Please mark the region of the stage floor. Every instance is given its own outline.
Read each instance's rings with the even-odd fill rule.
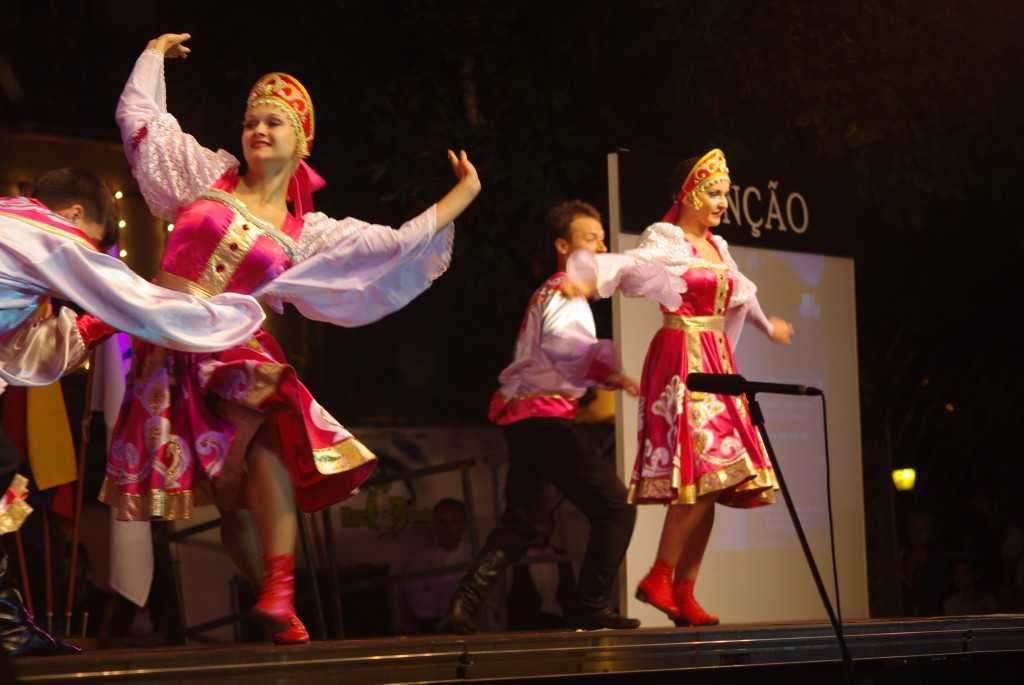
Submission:
[[[848,621],[843,630],[853,662],[852,676],[844,671],[836,637],[828,623],[729,625],[703,629],[643,629],[628,631],[499,633],[470,636],[438,636],[315,642],[307,646],[239,645],[168,647],[133,650],[100,650],[69,657],[22,659],[15,661],[16,683],[37,685],[59,683],[244,685],[438,683],[506,680],[512,682],[542,678],[554,682],[651,683],[853,683],[982,682],[1024,671],[1024,615],[902,620]]]

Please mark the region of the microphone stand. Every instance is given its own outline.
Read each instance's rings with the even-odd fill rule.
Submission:
[[[750,409],[752,423],[757,426],[773,466],[774,472],[791,518],[805,557],[829,619],[835,633],[840,650],[846,682],[853,683],[853,668],[852,659],[846,644],[841,624],[834,611],[799,518],[765,428],[764,416],[756,399],[756,391],[745,391]],[[840,592],[837,586],[836,593]]]

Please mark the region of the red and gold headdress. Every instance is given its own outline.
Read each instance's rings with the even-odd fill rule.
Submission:
[[[729,172],[723,152],[717,148],[703,155],[690,171],[681,188],[678,199],[681,200],[684,195],[690,196],[695,208],[700,209],[703,204],[699,197],[708,187],[722,181],[729,181]]]
[[[303,158],[308,157],[314,136],[314,116],[312,102],[306,90],[298,80],[287,74],[279,72],[272,72],[261,77],[251,89],[247,99],[247,109],[259,104],[274,104],[286,112],[293,124],[298,139],[297,154]]]
[[[689,194],[694,208],[699,209],[704,205],[698,196],[712,185],[721,181],[730,181],[728,174],[729,172],[724,155],[721,150],[715,149],[702,156],[690,171],[676,195],[676,200],[661,221],[675,224],[679,218],[683,199]]]

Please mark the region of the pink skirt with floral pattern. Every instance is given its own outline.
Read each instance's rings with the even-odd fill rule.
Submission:
[[[372,472],[377,458],[314,400],[285,358],[274,338],[261,330],[248,344],[212,354],[178,352],[137,340],[133,347],[133,362],[128,387],[113,433],[105,480],[100,493],[100,500],[118,508],[119,520],[177,519],[190,517],[193,506],[213,502],[223,509],[251,506],[238,496],[245,476],[245,454],[258,431],[265,437],[268,426],[295,487],[296,504],[305,512],[313,512],[346,499]]]

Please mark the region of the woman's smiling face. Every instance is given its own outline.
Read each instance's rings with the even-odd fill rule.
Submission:
[[[243,154],[250,165],[256,162],[287,162],[296,156],[297,144],[297,137],[294,125],[289,116],[278,106],[267,103],[260,103],[248,109],[243,120],[242,141]]]

